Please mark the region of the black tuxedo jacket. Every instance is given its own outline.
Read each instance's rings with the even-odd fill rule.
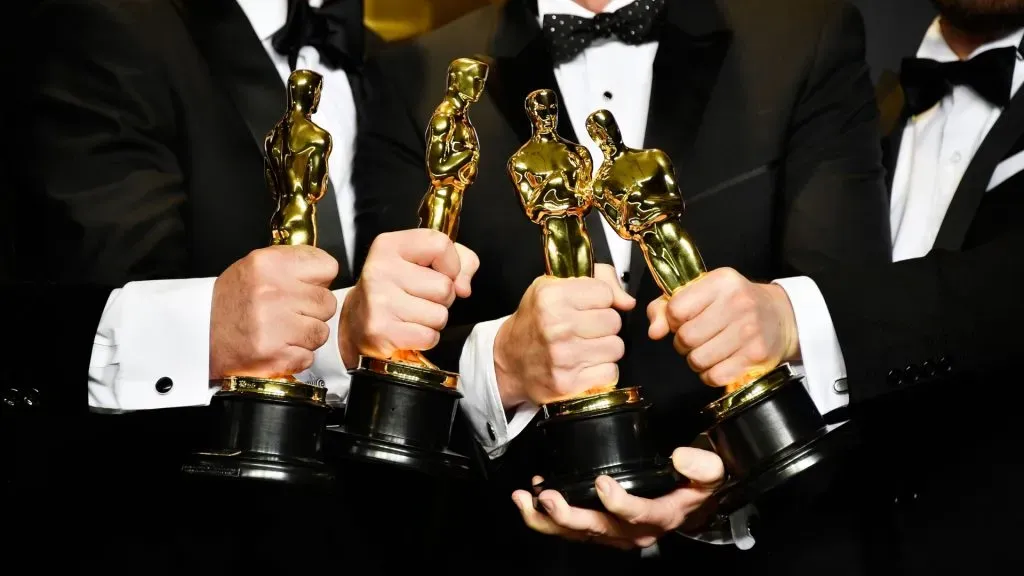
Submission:
[[[710,267],[732,266],[751,278],[765,280],[795,274],[812,274],[838,266],[885,262],[889,256],[889,229],[874,99],[864,53],[862,24],[857,11],[843,2],[805,0],[780,3],[690,0],[669,3],[657,53],[645,142],[628,145],[661,148],[673,159],[686,202],[685,223]],[[373,68],[380,75],[381,97],[373,101],[357,153],[355,176],[361,194],[356,206],[360,228],[400,229],[417,225],[417,206],[428,186],[424,165],[424,126],[444,92],[446,66],[455,57],[478,55],[492,64],[484,95],[469,113],[482,144],[479,173],[464,202],[459,239],[482,257],[471,298],[453,305],[445,341],[433,353],[439,364],[457,370],[462,341],[474,323],[514,312],[525,289],[544,269],[539,229],[526,219],[505,170],[507,159],[531,134],[523,106],[524,97],[535,88],[558,89],[546,45],[536,20],[536,3],[514,0],[481,9],[412,43],[383,52]],[[702,385],[668,341],[649,341],[644,306],[659,294],[640,253],[633,250],[630,287],[640,301],[621,331],[629,350],[620,370],[622,385],[641,385],[654,404],[652,420],[664,450],[691,442],[702,426],[694,416],[717,392]],[[514,487],[526,487],[536,469],[534,435],[528,430],[490,468],[496,509],[482,516],[501,523],[509,538],[526,538],[508,495]],[[594,212],[588,220],[597,259],[609,262],[607,244]],[[686,562],[731,554],[731,549],[696,545]],[[586,138],[585,131],[563,118],[559,129],[568,139]],[[666,556],[684,541],[670,538],[661,547]],[[548,539],[525,547],[540,556],[557,552],[541,552]]]
[[[42,2],[32,23],[46,52],[29,72],[23,132],[30,152],[20,170],[32,196],[23,200],[40,214],[25,226],[45,241],[17,247],[23,272],[49,279],[92,282],[117,286],[135,280],[215,276],[253,249],[269,245],[269,219],[275,208],[263,176],[263,137],[285,113],[286,95],[280,76],[238,4],[231,0],[91,0]],[[319,204],[322,247],[341,261],[345,260],[334,193]],[[349,74],[358,109],[369,94],[369,85],[360,73]],[[349,284],[352,278],[346,269],[339,276],[338,285]]]
[[[1004,496],[1015,489],[1016,476],[1004,468],[1009,458],[1019,450],[1020,435],[1015,422],[1021,394],[1011,381],[1019,359],[1024,308],[1020,287],[1024,284],[1024,172],[1017,173],[992,189],[987,188],[997,165],[1024,150],[1024,93],[1018,92],[986,137],[968,167],[943,220],[933,251],[925,257],[864,271],[846,270],[816,278],[831,311],[847,365],[852,415],[859,420],[866,439],[865,449],[875,455],[874,477],[886,478],[878,490],[861,492],[873,498],[862,509],[875,511],[874,535],[883,535],[870,552],[905,573],[934,573],[939,570],[993,572],[1014,556],[1017,521],[1024,509],[1016,499]],[[891,158],[895,159],[902,133],[902,122],[890,137]]]
[[[285,87],[242,10],[234,0],[71,0],[42,2],[31,24],[41,52],[23,80],[24,105],[15,109],[21,153],[16,174],[24,179],[16,200],[23,218],[10,219],[19,230],[17,256],[21,276],[118,287],[130,281],[216,276],[237,259],[269,243],[269,220],[275,206],[264,182],[263,137],[285,112]],[[51,445],[44,453],[57,459],[73,439],[91,438],[73,449],[86,451],[89,466],[73,470],[78,500],[90,506],[90,518],[112,522],[119,544],[103,543],[105,530],[85,530],[75,543],[90,542],[88,555],[73,557],[85,565],[138,561],[151,568],[180,574],[181,566],[200,561],[209,571],[302,570],[303,562],[332,562],[321,537],[345,535],[351,539],[330,541],[331,551],[365,561],[359,550],[372,555],[381,539],[371,511],[353,513],[360,531],[347,532],[354,523],[346,514],[358,504],[393,512],[371,488],[384,485],[389,498],[397,491],[382,473],[351,481],[352,505],[326,500],[273,508],[276,501],[265,496],[243,497],[237,488],[182,494],[177,478],[185,454],[203,445],[210,430],[205,408],[180,408],[111,416],[90,414],[88,430],[66,425],[59,430],[65,441]],[[42,337],[37,342],[49,352],[35,365],[45,373],[54,361],[69,362],[69,372],[51,376],[68,404],[85,408],[85,384],[89,355],[69,354],[72,345],[90,346],[102,307],[81,321],[67,358],[60,357],[61,342]],[[269,555],[252,550],[251,529],[294,530],[303,552]],[[334,199],[328,195],[320,205],[321,245],[341,261],[344,256]],[[371,92],[361,73],[349,76],[359,108]],[[426,525],[418,520],[393,530],[401,538]],[[74,299],[56,296],[45,306],[74,306]],[[420,492],[410,487],[404,492],[426,501]],[[342,273],[337,284],[348,284],[351,277]],[[78,422],[63,410],[64,422]],[[40,324],[52,330],[62,322]]]

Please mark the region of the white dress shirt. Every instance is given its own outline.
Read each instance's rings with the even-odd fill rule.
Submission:
[[[910,119],[904,130],[892,184],[890,212],[894,262],[922,256],[931,251],[952,198],[971,160],[1002,111],[966,86],[957,86],[933,108]],[[815,362],[821,377],[807,380],[813,397],[842,399],[842,405],[848,404],[848,395],[836,393],[829,379],[845,378],[846,369],[834,330],[804,330],[803,321],[821,326],[831,323],[826,303],[814,282],[807,277],[779,280],[792,298],[791,286],[796,283],[807,301],[819,300],[818,310],[801,310],[794,305],[800,333],[802,355],[805,363]],[[927,31],[916,56],[943,62],[959,59],[943,38],[938,17]],[[1024,152],[1004,161],[994,171],[988,190],[1024,168]],[[982,46],[971,53],[970,58],[994,48],[1018,47],[1024,35],[1024,29]],[[1013,77],[1011,96],[1024,82],[1024,65],[1019,55]],[[829,347],[834,353],[819,353]]]
[[[131,282],[110,295],[96,332],[89,372],[89,407],[99,411],[123,411],[205,405],[217,390],[209,385],[209,350],[211,305],[215,278]],[[348,260],[353,262],[355,241],[354,200],[351,175],[356,133],[356,106],[346,72],[325,67],[316,48],[306,47],[300,50],[295,66],[322,74],[325,88],[315,121],[331,133],[335,143],[329,161],[329,175],[335,191]],[[485,370],[473,368],[483,362],[493,374],[493,334],[487,339],[487,325],[473,332],[465,345],[460,364],[465,381],[493,385],[482,390],[460,383],[465,397],[461,404],[479,438],[490,441],[493,422],[505,422],[505,414],[497,395],[496,379],[472,377]],[[277,53],[272,46],[272,35],[286,23],[287,0],[237,0],[281,77],[283,90],[291,70],[286,56]],[[312,368],[297,376],[303,380],[322,379],[327,386],[329,401],[340,402],[347,397],[350,377],[341,359],[338,347],[339,312],[329,321],[330,339],[316,354]],[[154,387],[157,380],[167,377],[174,385],[162,394]],[[347,289],[334,291],[339,303],[343,302]],[[310,5],[317,8],[321,0],[310,0]],[[475,350],[474,346],[486,346],[484,351]]]

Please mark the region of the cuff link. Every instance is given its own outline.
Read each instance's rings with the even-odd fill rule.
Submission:
[[[848,387],[847,378],[842,378],[834,381],[832,388],[836,394],[844,394],[848,393]]]
[[[156,381],[155,386],[156,391],[160,394],[166,394],[172,389],[173,385],[173,380],[168,377],[161,377]]]
[[[495,429],[492,423],[488,422],[486,426],[487,431],[491,441],[496,441],[497,437]]]

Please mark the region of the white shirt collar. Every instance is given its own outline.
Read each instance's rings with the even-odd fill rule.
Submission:
[[[236,0],[238,4],[245,14],[255,32],[261,41],[269,40],[271,36],[284,26],[287,20],[288,0]],[[317,8],[322,4],[322,0],[309,0],[309,6]]]
[[[959,58],[949,46],[942,34],[938,16],[926,32],[916,57],[934,60],[940,62],[949,62],[959,60]],[[972,58],[984,52],[998,48],[1011,47],[1015,48],[1019,47],[1024,36],[1024,27],[1008,35],[994,41],[984,44],[972,52],[968,59]]]
[[[544,15],[551,14],[566,14],[588,18],[592,18],[595,14],[572,0],[538,0],[538,22],[543,23]],[[611,0],[602,12],[613,12],[633,2],[635,0]]]

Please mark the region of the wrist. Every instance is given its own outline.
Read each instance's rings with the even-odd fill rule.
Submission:
[[[768,284],[764,286],[768,292],[778,320],[780,325],[780,329],[783,342],[781,361],[785,362],[798,360],[800,356],[800,345],[795,315],[792,304],[787,293],[783,287],[776,284]]]
[[[514,363],[505,353],[509,348],[508,343],[510,338],[509,333],[512,329],[515,317],[514,313],[502,323],[496,334],[493,346],[493,354],[495,375],[500,399],[504,410],[508,411],[514,409],[526,401],[523,387],[515,376]]]
[[[339,315],[338,333],[337,336],[340,356],[346,369],[350,370],[355,368],[358,362],[359,355],[359,351],[352,333],[355,329],[356,324],[350,318],[354,304],[350,303],[357,288],[348,291],[341,305],[341,311]]]

